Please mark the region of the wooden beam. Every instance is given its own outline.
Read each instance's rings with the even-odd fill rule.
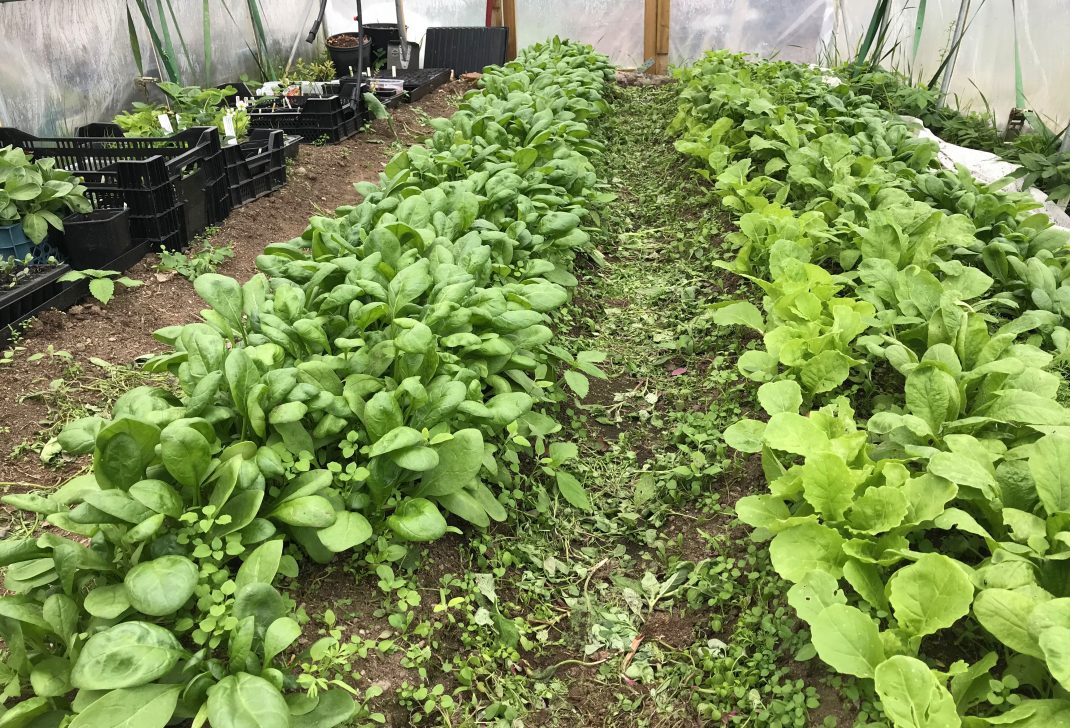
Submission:
[[[643,54],[644,64],[649,63],[653,64],[656,60],[657,48],[657,11],[659,0],[645,0],[644,23],[644,39]]]
[[[644,62],[651,64],[650,72],[657,74],[663,74],[667,71],[668,65],[670,17],[670,8],[671,0],[645,0],[644,17]]]
[[[656,51],[654,69],[655,74],[665,74],[668,69],[669,41],[670,37],[670,8],[671,0],[657,0]]]
[[[503,23],[509,30],[507,45],[506,59],[511,60],[515,59],[517,54],[517,36],[516,13],[516,5],[515,0],[502,0]]]
[[[515,0],[493,0],[491,4],[491,27],[504,27],[509,28],[506,52],[506,61],[516,59],[516,23]]]

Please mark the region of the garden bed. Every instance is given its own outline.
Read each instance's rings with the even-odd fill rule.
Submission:
[[[560,343],[570,351],[605,350],[608,381],[590,380],[588,389],[562,381],[561,417],[579,451],[579,474],[587,481],[594,510],[584,514],[543,491],[543,474],[527,463],[517,471],[517,485],[533,490],[515,503],[517,521],[481,536],[448,537],[389,565],[391,576],[357,561],[324,570],[303,563],[301,580],[290,585],[291,593],[312,620],[298,650],[332,629],[368,654],[343,661],[367,677],[355,683],[361,691],[373,685],[386,694],[361,701],[393,727],[431,720],[445,709],[458,725],[465,716],[487,721],[489,709],[523,717],[529,724],[634,722],[637,714],[655,722],[669,716],[693,722],[713,715],[691,699],[697,689],[728,692],[710,703],[743,716],[752,710],[748,690],[758,690],[776,715],[793,720],[807,711],[784,686],[797,676],[819,685],[783,653],[799,639],[783,626],[739,613],[737,605],[777,599],[768,557],[747,547],[724,504],[760,485],[755,474],[727,460],[710,435],[749,403],[732,365],[739,343],[727,336],[703,343],[728,353],[716,358],[677,342],[702,326],[681,282],[725,275],[692,259],[685,242],[716,221],[686,177],[672,174],[681,162],[661,132],[672,107],[672,93],[636,90],[617,102],[619,116],[595,137],[610,148],[598,173],[612,179],[618,200],[605,209],[597,243],[607,256],[580,260],[578,295],[554,323],[565,331]],[[378,132],[332,147],[307,146],[289,181],[278,193],[237,210],[212,240],[235,242],[235,257],[220,270],[244,280],[264,242],[264,220],[271,220],[271,239],[286,240],[301,233],[307,216],[353,198],[344,172],[359,169],[362,179],[375,179],[389,155],[390,133],[378,122]],[[121,364],[162,347],[149,336],[159,326],[190,321],[204,305],[183,278],[156,279],[146,261],[131,274],[148,282],[98,312],[91,305],[68,315],[54,314],[24,343],[35,350],[68,350],[79,364],[94,356]],[[16,356],[10,386],[35,395],[24,399],[0,383],[0,395],[30,432],[85,412],[86,393],[148,375],[89,366],[79,375],[65,358],[52,356],[29,365]],[[76,470],[81,462],[60,458],[50,469],[35,455],[48,437],[27,444],[24,434],[7,442],[27,453],[2,473],[9,481],[52,483]],[[497,609],[523,630],[523,645],[503,646],[497,627],[478,625]],[[509,697],[491,708],[451,667],[464,661],[477,683]],[[742,653],[718,654],[710,645],[721,639],[731,645],[766,644],[739,669]],[[708,680],[688,665],[710,661],[734,671],[731,681]],[[402,108],[393,122],[401,134],[427,132]],[[439,115],[441,90],[416,106]],[[843,714],[834,693],[827,691],[825,713]],[[634,598],[652,593],[657,584],[663,597],[640,607]],[[449,609],[435,609],[440,588],[452,599]],[[814,702],[814,687],[798,687],[799,694]],[[67,383],[50,391],[45,382],[58,379]],[[748,575],[725,580],[733,568]]]

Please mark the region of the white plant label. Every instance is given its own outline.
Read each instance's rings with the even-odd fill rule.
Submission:
[[[168,133],[173,133],[174,129],[170,119],[166,113],[158,115],[158,121],[162,129]]]
[[[228,140],[232,140],[236,141],[236,131],[233,112],[229,112],[224,116],[223,121],[224,133]]]

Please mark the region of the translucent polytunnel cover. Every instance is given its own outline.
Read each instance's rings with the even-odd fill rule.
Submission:
[[[40,134],[68,134],[83,123],[105,120],[145,94],[134,85],[137,73],[127,32],[127,0],[93,0],[91,12],[72,13],[72,0],[24,0],[1,3],[0,123]],[[1061,92],[1070,72],[1070,54],[1064,51],[1066,27],[1070,27],[1070,0],[973,0],[972,22],[965,35],[951,87],[953,103],[980,109],[988,99],[1001,123],[1015,104],[1014,31],[1017,27],[1026,105],[1059,126],[1070,120],[1070,96]],[[876,0],[671,0],[669,61],[678,64],[694,61],[707,50],[723,48],[790,60],[830,63],[848,59],[864,33]],[[517,0],[518,48],[556,34],[589,43],[620,65],[642,65],[645,0]],[[912,50],[918,0],[894,0],[889,34],[899,46],[885,64],[927,80],[945,55],[960,0],[930,0],[916,57]],[[252,28],[246,2],[211,2],[213,85],[258,73],[250,51]],[[297,41],[298,54],[308,56],[322,48],[303,41],[319,0],[260,0],[272,58],[286,60]],[[422,44],[428,27],[484,25],[486,0],[407,0],[405,7],[409,38]],[[171,0],[193,63],[182,60],[185,84],[204,84],[201,3],[194,0]],[[356,0],[329,0],[325,28],[327,34],[355,30]],[[392,22],[396,19],[395,0],[364,0],[365,22]],[[148,75],[160,76],[136,3],[131,4]]]
[[[973,0],[950,86],[950,104],[983,112],[986,103],[994,109],[998,123],[1002,125],[1016,102],[1014,50],[1016,29],[1022,69],[1022,80],[1026,106],[1060,129],[1070,121],[1070,95],[1065,92],[1070,73],[1070,55],[1067,51],[1067,30],[1070,26],[1070,0],[1004,0],[981,2]],[[951,34],[960,6],[960,0],[928,0],[917,55],[914,54],[914,29],[917,17],[918,0],[892,0],[891,22],[888,31],[891,44],[899,46],[884,64],[923,81],[930,80],[950,47]],[[834,58],[846,59],[857,46],[873,11],[873,1],[836,0],[836,31],[828,46]]]
[[[669,62],[677,64],[692,62],[710,49],[727,49],[794,61],[813,62],[823,40],[832,29],[833,14],[830,0],[707,0],[673,0],[671,7]]]
[[[557,35],[588,43],[620,65],[637,66],[643,63],[643,38],[644,0],[518,0],[516,9],[518,32],[518,48]]]
[[[93,0],[90,10],[68,0],[27,0],[0,4],[0,124],[17,127],[39,135],[71,135],[82,124],[107,120],[135,100],[144,100],[144,92],[134,84],[138,75],[127,28],[127,2],[123,0]],[[239,80],[242,74],[259,75],[249,46],[255,44],[247,2],[211,2],[212,85]],[[304,23],[311,5],[319,0],[259,0],[271,57],[285,63],[299,34],[301,39],[297,46],[299,55],[306,57],[322,49],[322,45],[310,46],[303,41],[309,27]],[[185,84],[205,84],[202,2],[171,0],[192,65],[187,60],[179,39],[174,40]],[[146,75],[160,78],[159,63],[152,51],[149,35],[134,2],[129,3],[138,35]]]
[[[674,0],[671,4],[669,62],[679,64],[695,61],[707,50],[725,48],[802,61],[814,61],[825,37],[831,32],[833,15],[830,0]],[[517,4],[518,43],[522,46],[556,34],[590,43],[619,65],[638,66],[644,62],[643,32],[645,0],[521,0]]]

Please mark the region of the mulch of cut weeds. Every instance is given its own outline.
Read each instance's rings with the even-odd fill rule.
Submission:
[[[46,398],[33,395],[57,386],[57,381],[70,375],[96,377],[102,369],[88,361],[95,358],[126,366],[142,355],[161,351],[165,347],[151,337],[161,327],[195,321],[204,304],[183,276],[157,276],[154,267],[159,257],[152,253],[125,274],[144,283],[140,287],[120,290],[105,308],[88,298],[67,312],[48,311],[30,325],[15,344],[22,349],[0,371],[0,484],[14,490],[57,485],[72,474],[72,463],[58,469],[43,464],[34,450],[25,447],[53,424]],[[433,131],[424,123],[427,119],[451,115],[460,96],[473,85],[461,79],[443,86],[420,101],[394,110],[393,119],[374,122],[370,128],[339,144],[322,146],[302,144],[297,162],[289,166],[287,183],[274,193],[234,210],[209,240],[214,246],[231,245],[235,254],[217,272],[245,281],[255,273],[255,260],[266,245],[300,236],[312,215],[328,214],[339,206],[360,201],[352,185],[360,181],[378,181],[378,175],[397,150],[396,141],[405,146],[422,141]],[[52,357],[28,362],[31,354],[50,351],[69,352],[71,360]],[[72,388],[93,398],[96,388]],[[88,402],[106,407],[110,402]]]

